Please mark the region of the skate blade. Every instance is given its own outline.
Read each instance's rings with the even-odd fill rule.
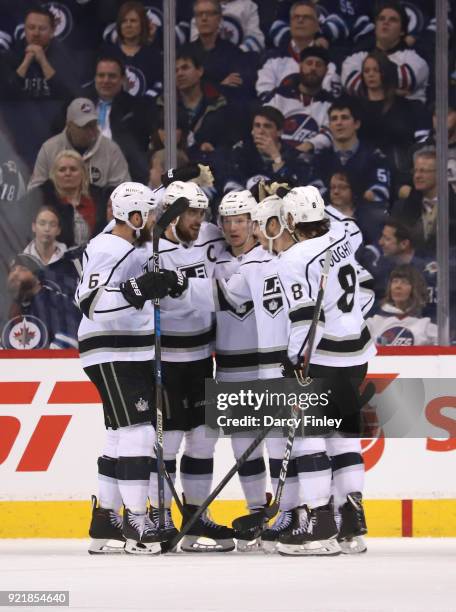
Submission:
[[[257,553],[262,552],[262,546],[260,538],[256,538],[249,541],[250,540],[237,539],[236,551],[244,553]]]
[[[269,541],[261,540],[261,550],[266,554],[273,554],[277,552],[277,541]]]
[[[88,554],[123,554],[125,551],[125,541],[116,540],[110,539],[92,539],[88,549]]]
[[[277,546],[277,551],[280,555],[287,556],[335,556],[341,554],[341,549],[339,544],[335,538],[327,540],[308,542],[301,544],[284,544],[279,542]]]
[[[161,546],[160,542],[152,542],[148,543],[138,542],[134,540],[127,539],[125,545],[125,552],[129,554],[146,555],[157,555],[161,553]]]
[[[345,539],[339,542],[340,547],[343,554],[361,554],[367,552],[367,546],[364,540],[361,536],[354,536],[351,540]]]
[[[202,536],[197,536],[187,535],[183,537],[181,544],[181,550],[186,552],[199,553],[228,552],[235,550],[235,544],[233,539],[216,540]]]

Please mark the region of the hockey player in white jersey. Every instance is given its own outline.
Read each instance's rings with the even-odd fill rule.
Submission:
[[[213,364],[212,355],[215,338],[215,316],[209,312],[201,312],[183,303],[181,308],[175,312],[161,314],[162,372],[165,391],[164,412],[164,461],[168,472],[174,480],[176,472],[176,456],[184,439],[183,454],[180,461],[180,473],[184,494],[184,523],[189,519],[210,492],[212,484],[214,451],[218,433],[206,427],[204,418],[205,378],[213,378]],[[164,206],[170,206],[178,197],[185,196],[189,202],[189,208],[167,228],[159,244],[161,268],[181,273],[187,278],[209,278],[214,276],[216,261],[225,244],[220,229],[204,220],[208,205],[208,200],[202,189],[192,182],[174,181],[165,189]],[[206,512],[182,539],[181,548],[188,552],[221,552],[234,550],[233,530],[212,521]],[[153,519],[158,513],[157,462],[153,458],[150,484],[151,514]],[[171,519],[170,509],[171,497],[169,487],[165,485],[165,505],[168,523]]]
[[[230,306],[225,310],[216,312],[217,325],[216,334],[216,379],[223,382],[238,382],[256,380],[259,374],[258,343],[258,335],[253,300],[236,307]],[[263,258],[264,250],[257,241],[253,233],[251,216],[255,210],[257,203],[249,190],[230,192],[224,196],[218,209],[220,226],[227,243],[216,264],[216,278],[229,279],[244,263],[257,261]],[[260,444],[240,468],[238,472],[248,509],[253,513],[266,505],[266,468],[264,458],[264,444]],[[237,460],[255,438],[257,432],[242,431],[231,435],[231,441],[234,455]],[[235,533],[238,551],[256,550],[260,545],[259,533],[254,531],[246,533]]]
[[[93,553],[118,552],[124,550],[136,554],[154,554],[160,551],[157,533],[146,512],[146,507],[151,466],[151,454],[155,437],[152,412],[154,393],[153,374],[154,342],[152,305],[148,300],[150,290],[156,296],[153,275],[148,273],[147,251],[135,247],[135,241],[141,233],[150,235],[150,223],[156,206],[152,190],[139,183],[129,182],[116,187],[111,196],[115,224],[112,230],[98,235],[90,241],[83,255],[82,275],[76,294],[76,300],[83,314],[78,336],[80,356],[84,370],[99,392],[103,403],[104,418],[107,431],[105,447],[98,461],[99,504],[93,496],[93,510],[90,534],[93,539],[89,551]],[[124,506],[123,522],[118,512],[122,502]],[[109,540],[117,540],[117,548],[109,544]]]
[[[310,377],[331,379],[349,388],[351,382],[359,385],[367,373],[367,362],[376,351],[363,317],[353,248],[349,234],[336,223],[329,230],[329,223],[326,219],[323,199],[315,187],[300,187],[291,190],[284,198],[280,222],[298,242],[279,255],[279,276],[287,298],[288,312],[291,323],[286,370],[288,376],[301,372],[306,355],[309,327],[312,319],[322,266],[327,249],[331,249],[331,264],[319,327],[315,343],[316,349],[310,357]],[[308,555],[331,549],[334,537],[338,534],[342,552],[361,552],[366,547],[360,538],[366,531],[361,492],[363,487],[364,472],[359,437],[349,437],[359,435],[359,403],[348,401],[342,413],[344,435],[331,435],[326,442],[327,454],[331,457],[334,482],[335,512],[342,517],[338,533],[333,518],[333,510],[330,505],[330,483],[321,483],[320,499],[306,505],[301,510],[292,532],[282,535],[278,546],[281,554]],[[356,394],[346,394],[353,399]]]

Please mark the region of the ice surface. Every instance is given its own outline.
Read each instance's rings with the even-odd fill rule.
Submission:
[[[368,553],[354,557],[342,556],[331,558],[286,558],[276,555],[250,554],[179,554],[142,558],[124,555],[114,556],[89,556],[86,551],[88,540],[0,540],[0,589],[70,590],[70,609],[93,611],[121,610],[125,611],[144,610],[156,611],[241,612],[450,612],[456,612],[456,539],[370,539]],[[45,608],[20,607],[20,610]]]

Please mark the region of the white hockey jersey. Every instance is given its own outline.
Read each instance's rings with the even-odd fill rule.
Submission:
[[[83,314],[78,333],[80,355],[83,367],[113,361],[140,361],[154,359],[153,309],[151,301],[146,302],[142,310],[137,310],[126,301],[119,289],[120,283],[132,277],[140,276],[147,271],[148,263],[147,252],[142,248],[137,248],[126,240],[110,233],[102,233],[91,240],[84,251],[82,276],[76,291],[76,301]]]
[[[417,100],[426,103],[426,92],[429,75],[429,68],[425,60],[418,55],[417,52],[411,49],[400,49],[388,54],[388,58],[397,65],[398,83],[399,89],[410,89],[411,93],[407,97],[408,99]],[[359,93],[362,77],[362,65],[368,54],[366,51],[361,51],[348,56],[343,63],[341,71],[342,84],[344,88],[349,95],[355,95]]]
[[[356,269],[357,265],[349,235],[341,224],[333,224],[330,230],[323,236],[298,243],[278,255],[277,259],[280,282],[286,296],[286,308],[291,325],[288,346],[288,356],[295,363],[301,361],[307,347],[308,336],[318,292],[322,268],[327,249],[332,248],[331,263],[314,348],[311,358],[311,363],[329,366],[346,367],[365,363],[377,352],[363,317],[361,306],[359,283]]]
[[[285,298],[282,292],[276,268],[276,258],[263,249],[258,249],[256,257],[245,261],[239,267],[239,271],[231,276],[229,280],[218,280],[208,283],[197,279],[189,284],[190,300],[194,307],[203,310],[220,311],[234,309],[251,300],[254,304],[257,329],[258,370],[258,379],[265,379],[277,378],[282,376],[280,366],[286,353],[289,328],[289,324],[284,302]]]
[[[384,304],[381,314],[378,314],[366,320],[372,336],[377,345],[384,346],[408,346],[431,345],[437,344],[437,325],[431,322],[429,317],[404,316],[402,311],[390,304]]]
[[[209,312],[200,312],[192,307],[183,299],[180,303],[181,307],[170,312],[163,311],[161,318],[161,328],[162,360],[170,362],[184,362],[200,360],[211,356],[215,335],[215,316]],[[215,263],[225,246],[225,242],[220,230],[211,223],[203,222],[197,240],[189,246],[163,238],[159,242],[160,264],[161,269],[178,270],[188,278],[213,278],[215,271]]]
[[[236,306],[228,305],[228,309],[216,313],[217,326],[216,333],[216,379],[225,382],[234,382],[258,379],[258,337],[254,305],[251,298],[243,304]],[[256,245],[249,251],[239,256],[234,256],[228,248],[221,254],[219,259],[216,263],[215,277],[219,279],[228,279],[239,270],[240,266],[249,261],[257,260],[263,256],[264,251],[260,245]]]

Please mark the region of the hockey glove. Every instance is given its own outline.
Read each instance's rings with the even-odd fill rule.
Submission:
[[[168,293],[166,294],[173,298],[177,298],[187,289],[188,285],[188,281],[186,277],[180,272],[171,271],[167,270],[163,270],[161,273],[163,277],[167,287]]]
[[[281,368],[282,376],[286,378],[296,378],[296,379],[300,386],[308,386],[313,380],[308,376],[304,379],[304,363],[300,362],[295,365],[287,356],[283,358],[281,364]]]
[[[146,301],[150,299],[161,298],[168,296],[168,285],[161,273],[149,272],[139,277],[130,279],[120,285],[120,290],[127,301],[137,309],[142,309]]]
[[[171,168],[161,176],[162,185],[166,187],[171,183],[178,180],[185,182],[192,180],[201,186],[213,186],[213,176],[209,166],[205,166],[201,164],[189,164],[180,168]]]

